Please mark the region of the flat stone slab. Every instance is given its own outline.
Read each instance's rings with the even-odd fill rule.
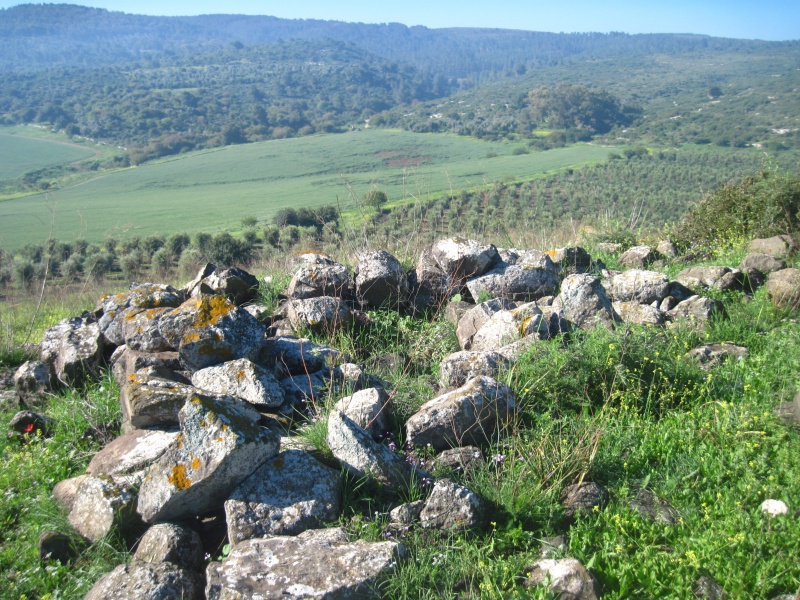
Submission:
[[[285,394],[279,382],[270,371],[247,359],[243,358],[203,369],[192,374],[192,382],[194,386],[212,393],[233,396],[257,406],[270,407],[279,407],[285,401]]]

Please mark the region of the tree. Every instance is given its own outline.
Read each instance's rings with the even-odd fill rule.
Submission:
[[[363,201],[366,206],[370,206],[375,208],[379,208],[388,202],[388,198],[384,191],[373,188],[366,193],[363,198]]]
[[[603,90],[592,90],[584,86],[560,84],[554,88],[539,88],[531,91],[528,96],[528,102],[532,119],[537,123],[553,128],[586,130],[595,133],[607,133],[616,125],[628,124],[637,111],[631,107],[624,107],[618,98]]]
[[[723,93],[720,87],[718,86],[711,86],[708,92],[709,97],[713,100],[717,99],[723,95]]]

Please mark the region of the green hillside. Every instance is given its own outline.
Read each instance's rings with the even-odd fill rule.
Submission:
[[[267,220],[280,209],[337,204],[344,209],[354,206],[353,196],[360,197],[374,185],[386,192],[391,202],[410,196],[419,197],[454,190],[469,189],[499,181],[524,180],[555,170],[604,161],[610,149],[586,144],[541,153],[513,154],[515,146],[450,135],[437,135],[383,130],[269,141],[189,154],[105,175],[76,186],[44,194],[0,202],[0,247],[12,249],[30,242],[43,243],[49,233],[42,226],[54,221],[53,236],[64,241],[81,237],[95,242],[110,234],[122,238],[133,235],[236,228],[243,216],[251,215]]]
[[[33,170],[62,165],[71,162],[87,158],[94,154],[91,150],[66,143],[62,143],[22,136],[0,133],[0,181],[21,177]]]

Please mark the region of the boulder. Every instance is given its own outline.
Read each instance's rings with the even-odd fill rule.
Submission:
[[[279,382],[271,372],[246,358],[242,358],[196,371],[191,378],[192,384],[197,388],[214,394],[234,396],[258,407],[278,407],[282,405],[285,399],[285,394]]]
[[[564,506],[564,515],[567,522],[572,522],[580,514],[590,514],[594,508],[603,509],[608,502],[609,498],[608,492],[604,488],[598,484],[593,482],[584,481],[584,482],[566,487],[562,491],[559,496],[559,502]]]
[[[458,288],[466,279],[480,276],[489,271],[499,259],[498,251],[494,245],[484,245],[477,241],[458,237],[438,241],[432,247],[431,254],[444,273],[449,276]]]
[[[630,269],[622,273],[614,275],[608,280],[604,281],[603,284],[610,298],[616,302],[632,302],[649,305],[655,302],[660,302],[669,295],[670,285],[667,276],[659,272],[636,269]]]
[[[288,337],[276,337],[267,340],[264,347],[263,356],[265,364],[275,367],[276,371],[280,371],[288,375],[303,375],[334,367],[337,363],[346,362],[345,358],[339,351],[329,347],[316,344],[309,339]]]
[[[695,597],[705,600],[723,600],[725,597],[724,589],[712,578],[708,576],[701,576],[694,584],[692,587],[692,591]]]
[[[696,295],[679,303],[671,310],[667,314],[672,320],[687,320],[702,326],[713,315],[723,317],[726,315],[723,304],[720,301]]]
[[[446,479],[436,481],[436,482],[420,514],[420,520],[423,527],[444,530],[458,530],[479,529],[486,525],[488,506],[477,494],[465,487]]]
[[[502,265],[481,276],[467,281],[467,287],[472,297],[477,299],[484,295],[494,298],[505,298],[510,300],[527,302],[556,293],[560,282],[556,271],[551,262],[549,268],[524,264]]]
[[[359,253],[355,269],[355,288],[357,300],[364,306],[373,308],[386,307],[397,309],[408,300],[409,288],[405,272],[397,259],[384,250],[375,250]]]
[[[308,529],[319,528],[338,518],[340,509],[341,483],[340,472],[323,465],[307,453],[300,450],[286,450],[266,462],[249,477],[234,489],[224,506],[228,528],[228,538],[231,544],[235,545],[245,540],[280,535],[297,535]]]
[[[354,294],[354,284],[347,267],[320,255],[314,255],[313,259],[303,263],[294,274],[287,291],[289,297],[297,299],[304,299],[322,296],[329,296],[346,299],[352,298]]]
[[[74,386],[82,384],[89,379],[98,378],[103,360],[103,338],[98,324],[89,316],[66,319],[44,333],[41,348],[41,361],[50,364],[57,379],[65,384]]]
[[[782,308],[789,308],[795,310],[800,309],[800,269],[792,268],[788,268],[770,273],[766,285],[767,291],[775,306]]]
[[[341,399],[335,404],[334,409],[340,411],[369,433],[374,440],[382,439],[392,427],[392,418],[393,414],[392,405],[389,395],[383,388],[369,388],[354,393]]]
[[[133,557],[134,561],[153,563],[169,562],[183,569],[196,572],[202,572],[204,565],[204,557],[202,540],[197,532],[187,527],[172,523],[159,523],[150,527],[140,540]]]
[[[449,355],[443,359],[440,365],[440,384],[445,388],[451,388],[463,386],[467,381],[479,376],[497,377],[501,371],[509,366],[509,361],[495,351],[461,351]]]
[[[14,384],[17,396],[22,404],[29,409],[40,408],[45,405],[47,396],[51,394],[58,383],[50,363],[38,361],[27,361],[17,369],[13,377]]]
[[[796,249],[797,245],[792,237],[788,235],[780,235],[769,238],[754,239],[748,246],[748,252],[753,252],[767,254],[780,259],[784,259],[789,258]]]
[[[631,247],[620,256],[619,261],[620,265],[631,268],[644,269],[657,259],[657,253],[651,247],[644,245]]]
[[[168,352],[175,350],[162,334],[159,327],[161,318],[173,310],[169,308],[155,308],[153,309],[134,309],[128,310],[122,320],[122,326],[125,344],[130,350],[146,353]]]
[[[720,289],[720,282],[724,276],[732,271],[731,267],[721,266],[694,266],[683,270],[676,275],[675,280],[685,286],[691,289],[716,287]]]
[[[483,302],[466,311],[458,322],[456,334],[462,349],[467,350],[471,349],[472,340],[480,328],[496,313],[502,310],[509,310],[516,307],[516,303],[503,298],[498,298]]]
[[[562,281],[561,290],[553,305],[554,310],[562,313],[565,319],[582,329],[589,329],[594,327],[601,326],[613,328],[620,320],[613,308],[612,304],[598,278],[590,275],[570,275]]]
[[[59,482],[55,485],[52,491],[52,496],[57,505],[61,507],[65,513],[69,513],[75,503],[77,492],[82,483],[83,483],[92,476],[86,474],[75,477],[66,479]]]
[[[389,519],[391,524],[400,525],[410,525],[418,521],[420,517],[420,514],[425,505],[425,501],[414,501],[397,506],[390,511]]]
[[[599,586],[594,578],[578,560],[573,558],[565,558],[561,559],[542,559],[526,569],[527,577],[524,584],[528,589],[542,585],[548,585],[550,593],[561,600],[597,600],[600,593]]]
[[[410,271],[407,277],[409,288],[410,301],[413,307],[418,310],[423,310],[439,308],[443,304],[457,291],[453,289],[452,281],[450,277],[437,263],[430,250],[424,250],[414,270]]]
[[[222,269],[216,269],[211,273],[202,279],[202,283],[208,285],[215,293],[223,295],[236,305],[239,306],[252,301],[256,298],[259,286],[259,282],[256,277],[244,270],[236,267]]]
[[[246,403],[235,399],[194,394],[180,411],[181,435],[167,452],[159,458],[147,472],[140,488],[138,510],[145,521],[149,523],[193,517],[221,508],[232,490],[264,462],[279,452],[279,437],[276,433],[258,426],[260,415]]]
[[[613,302],[612,305],[614,310],[620,317],[623,322],[640,325],[660,326],[665,323],[665,313],[659,308],[634,302]]]
[[[167,314],[161,317],[160,330],[172,347],[178,350],[181,362],[190,370],[197,370],[239,358],[248,358],[254,361],[260,352],[266,328],[246,311],[237,307],[224,296],[216,295],[203,295],[198,298],[189,300]]]
[[[96,477],[106,476],[112,478],[116,484],[138,487],[147,468],[168,450],[178,435],[177,431],[170,432],[166,431],[136,429],[117,438],[108,444],[93,457],[87,468],[87,473]]]
[[[492,315],[487,322],[483,324],[472,340],[471,349],[475,351],[488,351],[495,350],[518,341],[522,338],[531,337],[538,339],[549,339],[552,333],[561,327],[563,320],[558,312],[551,307],[540,308],[536,302],[530,302],[508,311],[500,311]]]
[[[234,598],[268,600],[287,600],[305,598],[321,598],[333,600],[352,598],[379,598],[378,585],[380,579],[389,575],[405,554],[403,546],[394,542],[369,542],[362,540],[348,543],[346,533],[340,529],[308,530],[297,536],[275,537],[248,540],[234,546],[226,561],[209,563],[206,573],[206,600],[222,600]]]
[[[737,360],[742,360],[750,355],[747,348],[742,346],[727,343],[705,344],[688,351],[688,357],[697,361],[704,370],[710,370],[728,358],[734,358]]]
[[[200,600],[203,596],[203,580],[201,574],[181,568],[169,562],[154,563],[138,561],[134,561],[128,564],[121,565],[98,580],[83,600]]]
[[[116,349],[110,360],[113,376],[121,387],[126,383],[128,376],[150,367],[169,370],[175,372],[181,370],[182,366],[177,352],[147,353],[133,351],[123,345]]]
[[[415,474],[410,464],[387,447],[374,441],[366,431],[340,411],[333,410],[328,417],[327,441],[332,453],[350,473],[358,477],[367,477],[375,480],[391,489],[402,490],[407,488]]]
[[[621,253],[623,249],[623,244],[619,243],[609,242],[599,242],[594,245],[595,249],[600,252],[612,255],[615,255]]]
[[[127,380],[120,390],[120,401],[122,412],[122,430],[126,432],[151,427],[171,428],[178,425],[178,415],[188,396],[197,391],[193,386],[170,380],[136,373],[128,376]]]
[[[563,273],[570,274],[584,273],[591,268],[592,263],[592,259],[589,253],[582,247],[575,246],[573,247],[568,247],[552,250],[547,253],[558,270]]]
[[[656,248],[656,252],[660,255],[667,258],[673,258],[677,257],[678,253],[677,248],[674,242],[670,240],[663,240],[658,243]]]
[[[482,446],[492,441],[505,427],[516,413],[515,401],[511,390],[505,385],[482,375],[471,380],[460,388],[437,397],[425,403],[406,423],[407,440],[412,446],[423,447],[429,444],[435,450],[440,451],[469,444]]]
[[[129,531],[140,522],[136,513],[136,495],[134,489],[124,484],[118,484],[108,477],[89,476],[81,482],[76,491],[74,501],[68,516],[69,523],[83,537],[92,542],[100,540],[114,529],[124,532]]]
[[[105,342],[113,346],[118,346],[124,344],[124,319],[131,309],[136,310],[160,308],[176,308],[185,300],[184,293],[168,285],[149,283],[142,284],[132,284],[128,292],[114,295],[105,295],[101,297],[95,312],[99,314],[98,324]]]
[[[351,325],[354,319],[353,313],[349,306],[340,298],[328,296],[319,296],[314,298],[302,299],[291,299],[287,305],[287,317],[295,330],[306,330],[331,334]]]
[[[314,373],[292,376],[282,379],[280,383],[285,399],[284,407],[290,408],[289,417],[292,412],[301,410],[303,404],[308,403],[315,405],[320,402],[326,397],[332,382],[330,369],[324,369]]]
[[[785,269],[787,266],[785,259],[776,258],[768,254],[760,253],[749,253],[742,261],[740,268],[743,272],[747,269],[755,269],[766,275],[774,271]]]
[[[644,518],[655,523],[661,523],[667,525],[673,525],[678,522],[680,515],[676,509],[665,500],[646,489],[641,489],[630,503],[631,508],[638,512]]]

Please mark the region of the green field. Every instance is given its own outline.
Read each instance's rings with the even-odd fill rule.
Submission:
[[[19,135],[0,133],[0,180],[16,179],[34,170],[49,167],[57,166],[91,157],[95,153],[91,150],[74,145]]]
[[[606,160],[609,148],[585,144],[557,150],[513,156],[514,144],[486,142],[460,136],[379,130],[367,130],[343,134],[270,141],[194,153],[105,175],[82,184],[50,193],[0,202],[0,247],[13,249],[30,242],[43,244],[52,230],[52,236],[65,241],[81,238],[96,242],[109,235],[121,238],[138,235],[237,229],[242,216],[252,215],[267,220],[281,208],[338,204],[345,210],[374,185],[386,192],[391,203],[409,197],[422,198],[443,192],[477,187],[499,181],[530,179],[547,172]]]

